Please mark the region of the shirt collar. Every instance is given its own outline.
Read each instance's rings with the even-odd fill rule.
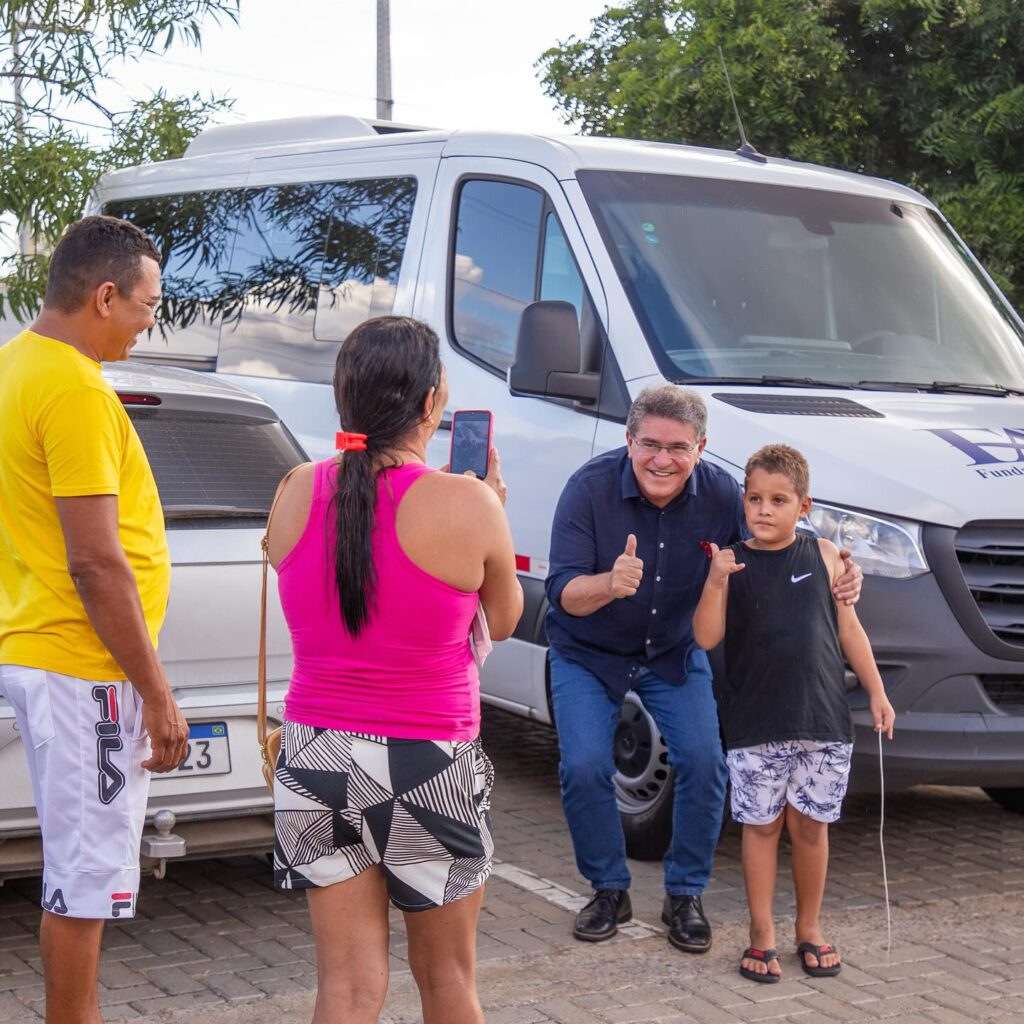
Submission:
[[[621,493],[623,499],[638,499],[646,502],[641,492],[628,454],[628,448],[623,448],[623,464],[621,474]],[[692,497],[697,497],[699,490],[698,479],[700,464],[698,463],[694,468],[689,477],[682,493],[664,508],[670,509]]]

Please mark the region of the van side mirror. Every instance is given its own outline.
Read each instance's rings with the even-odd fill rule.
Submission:
[[[558,300],[536,301],[526,306],[521,314],[516,343],[515,358],[508,370],[508,385],[512,393],[571,399],[588,403],[596,402],[599,396],[600,374],[581,370],[581,344],[577,311],[571,303]]]

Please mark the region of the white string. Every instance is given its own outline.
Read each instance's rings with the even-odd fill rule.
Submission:
[[[885,805],[885,793],[883,760],[882,731],[877,732],[879,749],[880,797],[879,843],[881,856],[885,899],[887,926],[887,965],[891,957],[892,931],[891,913],[883,833]]]

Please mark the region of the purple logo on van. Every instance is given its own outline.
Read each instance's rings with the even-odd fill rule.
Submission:
[[[955,429],[947,428],[927,430],[971,458],[969,465],[981,478],[993,478],[1024,475],[1024,438],[1024,428],[1003,427],[999,429],[966,427]]]

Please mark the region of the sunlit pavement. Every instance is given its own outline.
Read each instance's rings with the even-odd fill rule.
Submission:
[[[713,880],[703,903],[716,929],[714,948],[705,957],[682,954],[668,946],[660,920],[661,872],[659,863],[632,863],[635,922],[601,945],[579,944],[570,935],[572,915],[587,887],[575,870],[558,802],[556,749],[551,731],[488,709],[483,739],[498,772],[493,811],[499,863],[488,889],[480,925],[480,992],[489,1024],[620,1022],[872,1021],[943,1024],[973,1021],[1018,1022],[1024,1019],[1024,817],[1003,811],[977,790],[926,788],[892,794],[887,798],[885,839],[892,910],[892,944],[889,952],[878,834],[878,796],[852,796],[832,834],[832,863],[824,918],[828,935],[842,950],[846,966],[837,979],[807,979],[792,950],[792,898],[785,855],[780,876],[778,939],[785,981],[762,987],[741,978],[735,966],[746,943],[738,828],[728,825],[719,844]],[[263,858],[171,865],[165,880],[145,879],[137,919],[107,928],[100,994],[106,1021],[135,1020],[142,1024],[199,1019],[227,1024],[309,1021],[315,980],[314,954],[303,897],[273,891]],[[25,1022],[41,1020],[42,990],[36,945],[38,883],[17,881],[0,889],[0,1021]],[[382,1020],[394,1023],[419,1021],[418,1004],[408,971],[401,915],[394,914],[391,990]]]

